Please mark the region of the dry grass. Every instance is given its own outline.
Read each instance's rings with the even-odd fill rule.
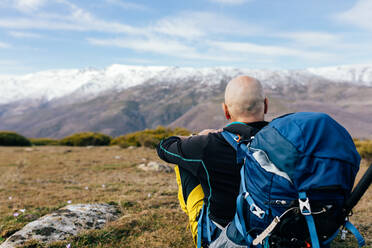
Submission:
[[[358,204],[353,210],[353,216],[350,218],[352,223],[356,225],[364,237],[367,245],[366,246],[370,248],[372,247],[372,187],[369,188],[358,203]],[[371,164],[371,161],[367,162],[368,161],[363,160],[361,164],[360,170],[357,176],[356,181],[358,182],[367,169],[369,164]]]
[[[150,172],[144,172],[137,169],[135,165],[148,161],[159,161],[154,150],[145,148],[123,149],[116,147],[65,147],[51,146],[49,147],[33,147],[31,152],[29,148],[0,147],[0,242],[29,222],[62,206],[67,205],[67,201],[75,203],[110,202],[120,205],[123,215],[118,221],[112,223],[103,230],[88,232],[68,241],[51,245],[50,247],[59,248],[65,247],[68,242],[74,247],[193,247],[190,233],[186,228],[187,219],[178,206],[177,197],[177,187],[173,174]],[[358,225],[368,242],[372,247],[372,219],[371,215],[372,207],[372,193],[370,189],[356,208],[352,221]],[[338,242],[334,247],[351,247],[349,242]],[[27,247],[42,247],[37,244],[33,243]],[[12,215],[16,212],[22,214],[16,218]],[[18,210],[26,209],[24,215]],[[364,163],[362,170],[367,169]]]

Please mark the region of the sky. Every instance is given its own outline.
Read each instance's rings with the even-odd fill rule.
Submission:
[[[265,69],[298,69],[310,67],[362,64],[372,64],[372,0],[205,0],[82,0],[0,0],[0,74],[13,74],[20,75],[45,70],[95,67],[103,68],[113,64],[202,67],[227,66],[231,67]]]

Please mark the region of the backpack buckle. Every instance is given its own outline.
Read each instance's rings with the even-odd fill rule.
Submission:
[[[250,196],[249,192],[245,192],[244,195],[244,199],[247,199],[248,196]]]
[[[259,218],[262,219],[264,218],[265,214],[265,212],[258,207],[254,202],[251,206],[250,204],[250,211]]]
[[[309,200],[309,199],[307,196],[306,199],[303,199],[299,198],[299,205],[300,211],[302,215],[311,215],[312,212],[311,211]]]
[[[247,201],[249,205],[249,210],[255,215],[259,218],[262,219],[265,217],[265,211],[264,211],[255,204],[252,198],[249,193],[250,192],[245,192],[244,197]]]
[[[234,137],[234,139],[238,144],[241,140],[241,137],[238,133],[236,137]]]

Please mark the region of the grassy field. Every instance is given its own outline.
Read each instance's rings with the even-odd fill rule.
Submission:
[[[187,218],[178,206],[177,197],[177,187],[173,173],[145,172],[137,169],[135,165],[149,161],[159,161],[156,154],[155,150],[144,148],[122,149],[118,147],[71,147],[52,146],[48,147],[17,148],[13,147],[0,147],[0,242],[25,225],[41,216],[70,203],[86,203],[105,202],[119,205],[122,212],[122,217],[102,230],[90,231],[67,241],[50,245],[49,247],[63,248],[70,243],[72,247],[184,247],[189,248],[193,247],[190,233],[187,227]],[[372,193],[371,188],[356,208],[352,220],[363,234],[367,241],[367,247],[372,247]],[[357,247],[356,243],[349,234],[349,242],[338,242],[332,247]],[[30,243],[27,247],[43,247],[35,243]],[[363,162],[361,171],[366,171],[367,162]],[[15,212],[20,215],[14,217]]]

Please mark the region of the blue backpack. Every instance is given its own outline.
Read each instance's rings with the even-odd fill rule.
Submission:
[[[357,238],[359,246],[364,246],[364,241],[358,231],[347,219],[347,215],[343,211],[344,202],[350,195],[356,175],[359,169],[360,158],[353,141],[347,130],[326,114],[322,113],[301,112],[283,116],[275,119],[249,140],[241,140],[239,136],[225,131],[221,134],[237,152],[237,164],[242,164],[240,193],[237,199],[237,210],[232,224],[240,235],[242,244],[248,247],[311,247],[315,248],[328,247],[330,243],[337,235],[341,227],[349,229]]]

